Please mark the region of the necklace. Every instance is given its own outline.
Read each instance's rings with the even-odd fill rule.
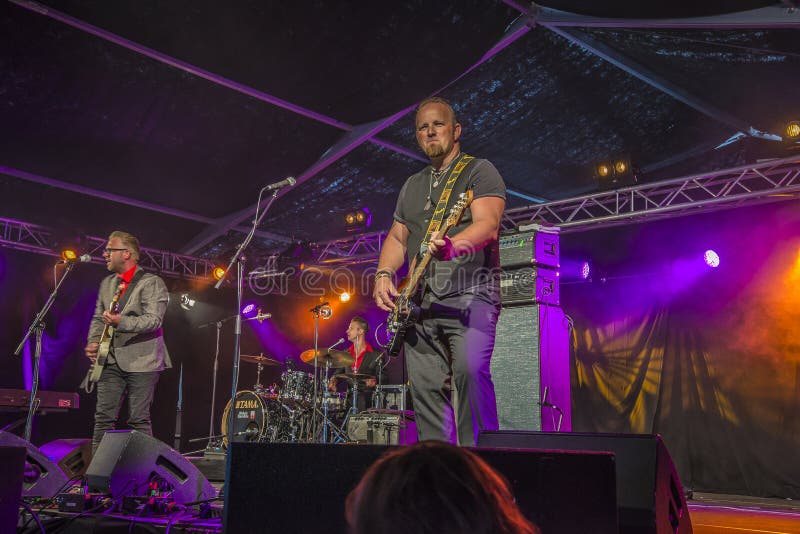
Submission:
[[[429,181],[429,192],[424,209],[426,211],[432,208],[433,204],[432,199],[432,190],[438,187],[440,181],[445,175],[453,164],[453,162],[457,160],[460,154],[460,151],[450,162],[447,166],[438,170],[434,170],[431,166],[431,173]]]

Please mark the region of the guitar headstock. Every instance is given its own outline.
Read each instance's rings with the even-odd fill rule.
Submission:
[[[459,195],[459,200],[451,207],[446,224],[451,227],[457,225],[466,209],[471,204],[474,195],[472,190],[470,189]]]

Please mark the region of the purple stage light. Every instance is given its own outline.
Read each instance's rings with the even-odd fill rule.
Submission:
[[[244,306],[242,310],[242,315],[247,316],[255,312],[256,308],[256,304],[252,303],[249,303]]]
[[[704,252],[704,260],[707,265],[713,268],[719,267],[720,260],[719,255],[713,250],[710,249]]]
[[[581,267],[581,278],[585,280],[588,279],[591,272],[591,270],[590,266],[588,262],[584,262]]]

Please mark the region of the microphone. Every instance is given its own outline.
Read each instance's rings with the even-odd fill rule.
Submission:
[[[316,312],[320,310],[324,307],[329,305],[329,301],[325,301],[327,302],[324,302],[315,306],[308,311],[312,312]]]
[[[86,263],[91,262],[92,257],[88,254],[84,254],[79,257],[74,259],[62,259],[56,263],[63,264]]]
[[[329,350],[345,342],[345,340],[344,338],[340,338],[339,340],[328,348]]]
[[[296,184],[296,179],[292,177],[289,177],[281,181],[265,186],[264,189],[266,191],[283,188],[283,187],[292,186]]]

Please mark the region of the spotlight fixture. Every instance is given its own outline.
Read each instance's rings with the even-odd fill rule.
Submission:
[[[351,298],[351,297],[350,293],[346,292],[342,292],[339,296],[339,300],[342,302],[348,302]]]
[[[800,139],[800,121],[796,120],[788,122],[785,128],[785,133],[787,137],[792,140]]]
[[[79,255],[78,254],[76,250],[71,248],[66,248],[61,251],[61,256],[63,260],[73,261],[77,259]]]
[[[581,267],[581,278],[586,281],[589,277],[591,273],[591,268],[589,263],[588,262],[584,262]]]
[[[215,280],[219,280],[222,279],[226,272],[226,270],[222,267],[215,267],[212,271],[212,275]]]
[[[345,222],[345,228],[347,232],[356,232],[365,230],[370,226],[372,217],[368,208],[365,207],[358,209],[346,213],[344,218]]]
[[[241,314],[242,313],[243,316],[248,316],[252,314],[256,309],[256,305],[254,303],[250,303],[243,306]]]
[[[180,298],[180,304],[181,308],[188,311],[195,306],[196,300],[191,298],[188,293],[183,293]]]
[[[718,254],[714,251],[710,249],[705,251],[703,257],[706,264],[710,267],[715,268],[719,266],[720,262],[720,258]]]
[[[636,184],[637,178],[633,173],[630,158],[626,156],[620,156],[615,158],[597,162],[594,166],[594,175],[600,190],[616,188],[622,186]]]

